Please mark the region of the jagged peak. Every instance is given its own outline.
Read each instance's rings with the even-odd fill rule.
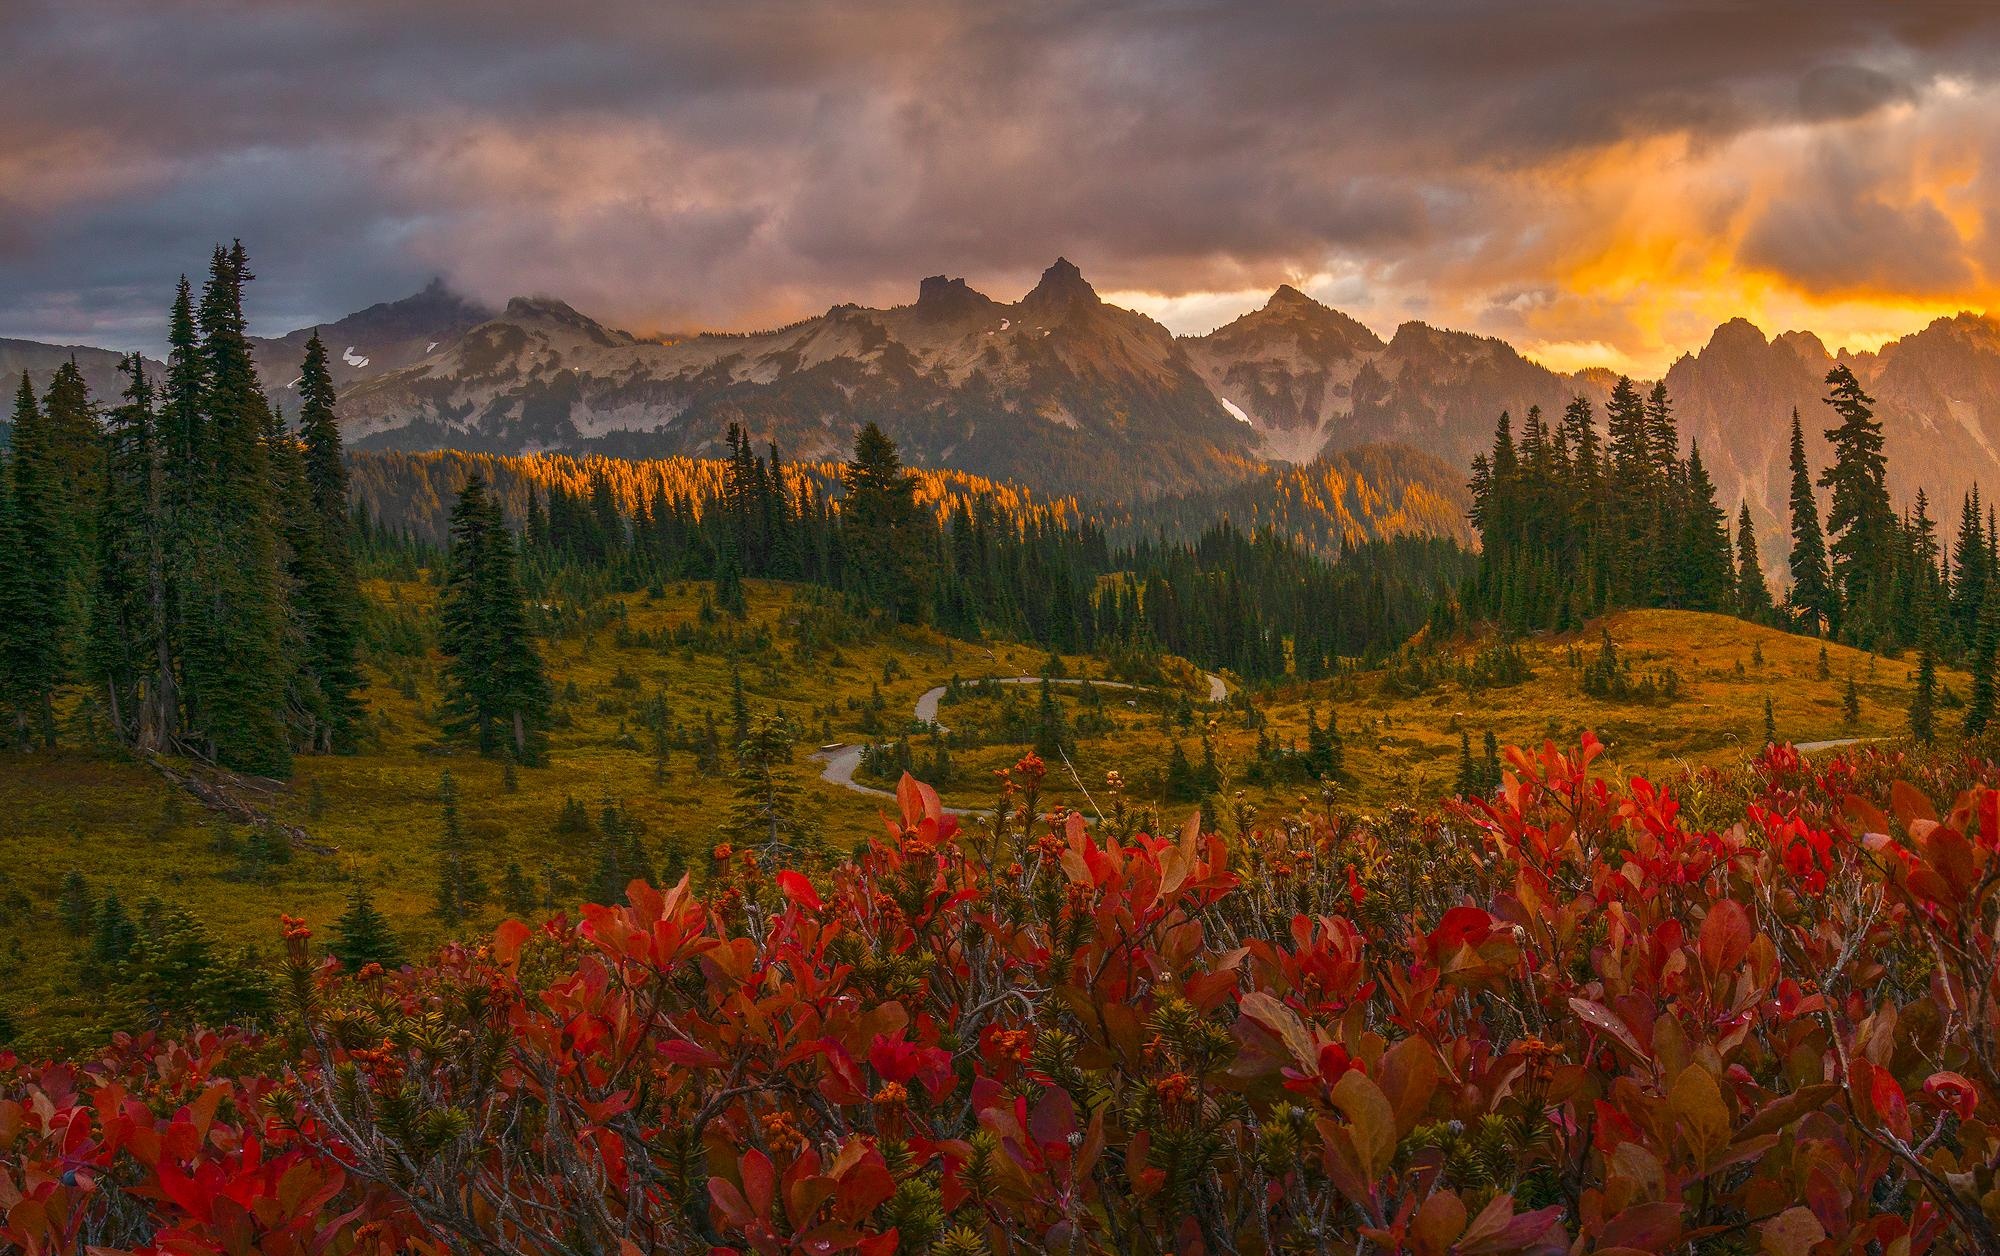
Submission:
[[[1291,308],[1330,308],[1288,283],[1279,285],[1268,300],[1263,308],[1269,310]]]
[[[919,295],[914,310],[927,317],[950,318],[973,314],[982,314],[997,304],[983,294],[971,288],[963,278],[935,275],[923,279],[920,284]]]
[[[1824,361],[1831,360],[1833,356],[1824,343],[1814,332],[1803,330],[1791,330],[1774,337],[1771,343],[1784,345],[1808,365],[1816,365]]]
[[[2000,328],[2000,324],[1989,315],[1962,309],[1955,314],[1937,317],[1919,333],[1982,330],[1992,331]]]
[[[1745,347],[1763,350],[1770,343],[1762,329],[1744,317],[1738,316],[1729,319],[1716,327],[1703,353],[1720,348],[1725,350]]]
[[[1077,303],[1097,304],[1099,299],[1095,291],[1076,266],[1064,257],[1059,257],[1043,273],[1035,288],[1022,300],[1021,305],[1045,308],[1064,308]]]

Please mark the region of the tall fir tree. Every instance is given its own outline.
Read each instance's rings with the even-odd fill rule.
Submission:
[[[179,280],[168,323],[169,357],[161,390],[157,429],[162,600],[151,683],[157,698],[159,748],[179,747],[187,730],[201,722],[197,696],[189,692],[184,677],[207,639],[213,603],[202,596],[213,564],[219,561],[212,526],[211,474],[203,406],[205,374],[189,281],[184,275]]]
[[[1772,599],[1762,570],[1754,527],[1747,503],[1742,502],[1739,509],[1736,544],[1736,612],[1743,618],[1756,622],[1768,622],[1772,611]]]
[[[1949,592],[1940,569],[1942,554],[1934,521],[1929,517],[1927,494],[1920,486],[1898,536],[1891,536],[1902,543],[1892,551],[1888,567],[1891,593],[1887,617],[1896,643],[1912,643],[1918,638],[1922,621],[1933,621],[1938,627],[1941,647],[1949,636],[1950,620]]]
[[[124,404],[110,411],[96,533],[98,553],[88,648],[89,672],[114,727],[123,741],[158,747],[156,696],[150,692],[163,597],[152,389],[141,358],[135,353],[120,363],[128,379]]]
[[[320,750],[351,750],[361,707],[356,694],[363,684],[357,657],[361,605],[352,546],[347,474],[336,412],[337,400],[324,344],[316,331],[308,342],[297,388],[301,403],[297,427],[307,508],[298,512],[310,524],[313,559],[299,574],[293,595],[305,625],[307,662],[323,704],[324,719],[314,740]]]
[[[13,408],[10,465],[15,519],[21,536],[23,561],[32,593],[26,619],[6,627],[19,635],[15,740],[26,743],[31,734],[50,747],[56,742],[54,698],[73,673],[72,644],[86,619],[88,575],[80,517],[88,507],[78,475],[75,445],[82,435],[71,424],[73,405],[59,415],[37,401],[24,371]]]
[[[1679,604],[1693,610],[1726,611],[1734,609],[1735,573],[1725,515],[1717,503],[1714,486],[1702,463],[1698,446],[1692,446],[1684,470],[1685,483],[1681,493],[1684,503],[1679,524],[1679,543],[1675,548],[1679,573],[1676,582]]]
[[[1919,641],[1916,679],[1907,713],[1909,729],[1913,738],[1924,745],[1934,741],[1937,698],[1936,693],[1936,646],[1933,623],[1926,621]]]
[[[1978,486],[1975,484],[1962,500],[1961,512],[1951,553],[1952,578],[1950,606],[1957,641],[1970,649],[1977,633],[1977,625],[1989,588],[1994,582],[1994,574],[1990,568]]]
[[[1886,462],[1881,424],[1873,418],[1872,402],[1846,364],[1838,364],[1825,377],[1830,391],[1825,401],[1840,418],[1825,434],[1833,448],[1834,462],[1821,476],[1819,484],[1832,492],[1827,520],[1829,567],[1843,607],[1842,629],[1856,641],[1869,646],[1883,639],[1891,628],[1891,568],[1896,521],[1886,487]]]
[[[41,710],[38,687],[41,643],[31,630],[47,610],[32,568],[29,549],[16,508],[11,458],[0,451],[0,717],[6,720],[4,740],[23,741],[32,720]]]
[[[843,468],[842,530],[852,537],[846,550],[857,558],[859,585],[870,604],[887,610],[899,623],[921,623],[931,607],[931,559],[915,497],[915,480],[903,467],[895,444],[871,421],[857,433],[851,458]]]
[[[1641,602],[1657,566],[1649,549],[1656,520],[1653,447],[1643,400],[1629,378],[1622,377],[1614,385],[1606,408],[1610,489],[1616,555],[1613,567],[1614,599],[1621,604],[1629,605]]]
[[[1807,462],[1800,416],[1795,409],[1792,416],[1789,459],[1790,471],[1789,505],[1792,543],[1789,560],[1792,585],[1788,599],[1793,618],[1809,633],[1818,634],[1831,631],[1839,618],[1839,603],[1829,570],[1827,550],[1811,474]]]
[[[551,695],[541,659],[530,636],[513,543],[496,502],[488,493],[483,478],[475,474],[467,483],[452,512],[449,573],[441,604],[440,646],[450,658],[445,703],[448,730],[474,736],[483,754],[511,753],[516,760],[529,765],[541,761]]]
[[[225,766],[275,778],[290,775],[291,745],[286,703],[295,663],[288,655],[288,620],[268,443],[275,426],[257,378],[243,311],[243,288],[253,277],[240,241],[231,250],[216,249],[197,311],[202,371],[201,409],[210,478],[201,525],[213,528],[215,560],[197,575],[200,624],[188,637],[183,679],[200,715],[199,738],[212,758]]]
[[[2000,657],[2000,588],[1989,588],[1980,608],[1976,624],[1973,646],[1968,655],[1967,666],[1970,676],[1970,688],[1963,728],[1968,737],[1980,735],[1990,726],[1995,711],[1996,659]]]

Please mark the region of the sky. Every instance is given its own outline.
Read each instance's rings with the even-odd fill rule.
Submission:
[[[924,275],[947,273],[1012,300],[1060,253],[1104,294],[1188,333],[1219,326],[1288,281],[1386,333],[1407,318],[1499,336],[1559,370],[1598,365],[1654,375],[1731,315],[1865,349],[1959,309],[1986,310],[2000,284],[2000,4],[1763,0],[1453,0],[1109,3],[799,0],[0,0],[0,336],[155,349],[177,274],[200,271],[214,242],[242,237],[258,277],[249,294],[253,330],[274,334],[414,291],[433,275],[478,298],[554,294],[603,321],[643,333],[769,327],[844,303],[905,304]]]

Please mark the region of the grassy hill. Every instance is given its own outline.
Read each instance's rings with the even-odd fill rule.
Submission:
[[[430,585],[371,582],[377,639],[404,643],[378,652],[367,670],[374,745],[358,756],[301,759],[295,780],[251,799],[277,819],[304,826],[327,853],[296,849],[278,863],[250,829],[214,816],[146,766],[86,750],[0,755],[0,835],[11,855],[0,875],[0,959],[16,972],[3,1009],[37,1029],[85,1023],[94,1000],[72,959],[87,942],[62,928],[58,892],[67,873],[82,872],[94,898],[114,891],[129,912],[149,896],[192,910],[224,944],[272,947],[281,912],[325,922],[339,914],[356,883],[367,886],[413,955],[447,936],[433,909],[440,776],[449,769],[493,899],[466,932],[506,915],[496,893],[508,862],[517,863],[542,897],[565,906],[583,897],[596,864],[596,837],[557,827],[570,799],[597,817],[608,802],[645,825],[645,847],[656,871],[679,859],[700,875],[731,799],[730,758],[706,771],[691,751],[671,749],[661,770],[641,712],[663,700],[676,726],[730,725],[734,673],[752,712],[781,711],[809,734],[791,770],[835,852],[877,833],[880,801],[824,782],[808,752],[821,741],[872,742],[907,732],[918,695],[949,678],[1040,674],[1049,658],[1035,649],[954,642],[930,631],[871,629],[793,587],[751,583],[746,622],[703,616],[705,585],[689,583],[603,605],[546,650],[561,714],[548,767],[515,772],[441,739],[434,721],[442,659],[426,646]],[[1819,676],[1820,643],[1713,615],[1655,611],[1615,615],[1606,625],[1635,673],[1675,670],[1682,696],[1650,705],[1584,697],[1578,671],[1598,650],[1597,630],[1522,644],[1532,677],[1508,688],[1467,688],[1453,673],[1483,648],[1476,642],[1431,651],[1421,668],[1373,671],[1251,695],[1273,741],[1304,740],[1308,710],[1337,713],[1354,784],[1345,797],[1367,808],[1449,793],[1458,768],[1460,729],[1477,745],[1489,728],[1503,744],[1571,741],[1587,727],[1606,740],[1612,765],[1639,773],[1734,760],[1760,744],[1767,696],[1781,737],[1796,741],[1902,735],[1913,664],[1827,646],[1828,676]],[[1051,762],[1044,798],[1077,807],[1106,806],[1105,773],[1121,772],[1129,805],[1180,818],[1191,806],[1163,796],[1162,777],[1175,741],[1197,760],[1208,736],[1228,794],[1273,813],[1297,802],[1303,782],[1246,785],[1259,736],[1241,699],[1210,708],[1200,673],[1172,663],[1175,692],[1065,686],[1052,692],[1077,735],[1069,765]],[[1025,753],[1020,723],[1040,699],[1036,685],[955,694],[937,715],[958,734],[945,801],[968,808],[991,802],[994,776]],[[1109,678],[1104,660],[1062,659],[1069,677]],[[1859,721],[1844,725],[1841,693],[1851,673],[1861,696]],[[1964,694],[1965,677],[1943,672],[1946,693]],[[911,748],[921,763],[935,739],[917,734]],[[1947,696],[1939,727],[1958,720]],[[69,744],[87,736],[74,715]]]
[[[1604,763],[1629,774],[1664,775],[1684,766],[1728,763],[1757,751],[1764,741],[1764,702],[1769,698],[1777,737],[1798,744],[1849,738],[1893,738],[1907,735],[1907,711],[1914,686],[1914,657],[1894,659],[1746,623],[1733,617],[1695,612],[1644,610],[1616,614],[1571,635],[1535,638],[1520,645],[1534,676],[1515,686],[1472,689],[1450,680],[1417,695],[1393,692],[1380,672],[1274,694],[1270,712],[1277,726],[1302,729],[1306,704],[1337,705],[1360,798],[1370,802],[1398,801],[1448,792],[1457,771],[1460,729],[1467,730],[1476,753],[1487,729],[1504,745],[1572,742],[1588,728],[1608,747]],[[1605,629],[1636,675],[1673,669],[1682,687],[1678,699],[1648,703],[1601,700],[1582,693],[1578,667],[1594,660],[1602,640]],[[1969,681],[1965,674],[1941,668],[1939,730],[1956,729]],[[1851,675],[1857,688],[1860,715],[1851,726],[1843,720],[1843,691]],[[1459,646],[1445,652],[1453,660],[1471,662],[1479,647]],[[1821,648],[1826,652],[1826,676],[1819,675]]]

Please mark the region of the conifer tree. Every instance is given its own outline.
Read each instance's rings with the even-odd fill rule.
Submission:
[[[189,281],[181,276],[171,308],[168,329],[169,354],[158,414],[159,500],[162,600],[152,677],[160,726],[158,735],[161,748],[179,745],[184,732],[203,723],[198,698],[185,684],[185,672],[197,669],[201,652],[213,649],[210,638],[213,603],[202,596],[217,557],[212,519],[210,460],[206,424],[202,408],[205,379]]]
[[[108,968],[124,961],[130,957],[139,940],[137,929],[114,892],[107,894],[97,911],[91,944],[91,961],[103,968]]]
[[[1480,766],[1473,757],[1468,733],[1462,729],[1459,765],[1455,785],[1455,793],[1461,797],[1472,797],[1481,793],[1483,785],[1483,773]]]
[[[1858,722],[1860,711],[1858,689],[1851,671],[1846,681],[1842,705],[1844,725],[1851,728]]]
[[[12,421],[10,468],[13,513],[20,538],[21,565],[29,591],[25,618],[5,626],[15,643],[8,653],[15,659],[10,677],[18,741],[26,743],[33,734],[49,747],[55,743],[54,697],[70,676],[69,642],[83,622],[85,598],[82,542],[77,526],[79,505],[68,445],[72,434],[62,430],[45,407],[37,403],[25,371],[16,395]]]
[[[42,639],[35,635],[47,607],[31,564],[30,550],[16,509],[11,460],[0,454],[0,716],[9,725],[5,740],[25,742],[29,728],[41,711],[39,682],[42,674]]]
[[[1995,574],[1990,565],[1978,487],[1976,483],[1963,499],[1950,561],[1952,576],[1950,607],[1957,641],[1969,648],[1976,633],[1978,616]]]
[[[1831,490],[1832,500],[1826,523],[1830,568],[1845,614],[1842,627],[1864,644],[1878,641],[1890,626],[1888,600],[1891,594],[1890,567],[1896,519],[1886,489],[1886,464],[1881,426],[1873,417],[1872,402],[1846,364],[1838,364],[1825,377],[1830,391],[1825,403],[1834,409],[1840,421],[1824,433],[1833,446],[1834,462],[1822,475],[1819,484]]]
[[[1680,525],[1677,589],[1681,605],[1694,610],[1723,611],[1733,609],[1736,588],[1725,516],[1715,500],[1715,489],[1702,464],[1698,446],[1692,446],[1685,466],[1684,505]]]
[[[269,441],[275,424],[259,384],[247,336],[242,300],[244,287],[252,278],[240,241],[230,250],[216,249],[197,312],[202,380],[200,406],[210,480],[201,525],[213,528],[213,552],[227,560],[210,562],[202,572],[195,602],[205,608],[202,624],[189,638],[184,678],[202,718],[198,733],[212,757],[225,766],[273,777],[289,776],[291,753],[285,702],[294,664],[287,654],[287,619],[279,555],[277,506],[273,499]]]
[[[265,440],[282,579],[281,593],[286,611],[282,655],[285,679],[284,709],[289,746],[320,750],[330,723],[329,702],[320,687],[313,655],[314,621],[303,593],[307,588],[326,584],[325,565],[316,518],[307,504],[303,453],[297,441],[279,425],[275,412],[270,412]]]
[[[1921,743],[1928,744],[1933,741],[1935,732],[1936,676],[1935,650],[1930,626],[1927,622],[1919,649],[1917,679],[1908,711],[1908,722],[1912,736]]]
[[[721,832],[734,841],[774,849],[796,851],[811,845],[819,835],[805,802],[804,791],[791,776],[793,740],[783,719],[766,714],[758,720],[750,736],[739,746],[733,805]]]
[[[1654,451],[1643,400],[1629,378],[1622,377],[1614,385],[1606,409],[1610,485],[1617,552],[1614,568],[1614,599],[1626,606],[1640,601],[1656,566],[1649,551],[1649,535],[1655,525]]]
[[[929,611],[931,600],[931,558],[920,524],[913,477],[904,470],[895,444],[871,421],[857,433],[852,456],[843,469],[842,528],[852,536],[846,551],[854,557],[859,590],[870,604],[887,610],[899,623],[919,623]]]
[[[478,870],[471,844],[458,815],[458,794],[452,774],[447,769],[441,777],[438,795],[441,811],[441,825],[438,848],[437,914],[448,922],[457,923],[466,919],[485,898],[484,881]]]
[[[1045,676],[1040,683],[1033,742],[1037,753],[1050,760],[1063,758],[1074,747],[1072,731],[1063,709],[1057,700],[1050,680]]]
[[[60,884],[57,905],[58,916],[66,931],[73,936],[81,936],[90,926],[96,910],[95,902],[86,879],[80,871],[73,869],[66,873]]]
[[[91,678],[105,701],[107,714],[121,739],[156,748],[160,741],[148,728],[158,720],[156,696],[148,693],[158,638],[165,628],[158,623],[163,597],[151,386],[135,353],[120,363],[129,380],[124,405],[111,410],[105,442],[105,463],[96,530],[98,552],[87,655]]]
[[[751,718],[745,689],[739,669],[732,661],[730,673],[731,697],[732,739],[739,747],[750,741],[752,734]]]
[[[1736,556],[1736,613],[1742,618],[1761,623],[1769,620],[1772,609],[1772,601],[1768,585],[1763,575],[1754,527],[1746,501],[1741,504],[1737,521]]]
[[[1306,766],[1313,776],[1322,781],[1337,781],[1345,779],[1344,754],[1344,742],[1338,728],[1338,709],[1330,709],[1327,724],[1322,728],[1317,722],[1315,709],[1308,707]]]
[[[541,660],[529,635],[524,601],[516,571],[513,541],[481,476],[471,477],[452,511],[449,574],[441,601],[439,645],[450,658],[445,703],[448,730],[474,736],[483,754],[498,754],[505,745],[522,764],[540,762],[551,696]]]
[[[349,897],[346,910],[333,923],[329,950],[349,973],[356,972],[369,963],[375,963],[390,971],[398,968],[404,963],[404,954],[388,920],[375,906],[365,886],[357,884]]]
[[[1996,658],[2000,658],[2000,588],[1989,586],[1976,623],[1973,647],[1966,662],[1970,673],[1970,690],[1963,730],[1969,736],[1976,736],[1984,732],[1991,723],[1995,710]]]
[[[1887,569],[1891,588],[1889,618],[1895,640],[1907,643],[1917,640],[1920,622],[1931,619],[1939,625],[1941,645],[1949,637],[1950,611],[1949,590],[1940,569],[1942,554],[1934,522],[1929,518],[1927,494],[1920,486],[1901,527],[1901,536],[1892,536],[1892,541],[1901,541],[1888,556]]]
[[[324,719],[314,738],[318,750],[351,750],[360,706],[355,694],[363,682],[356,659],[360,619],[360,600],[351,545],[347,474],[336,416],[336,396],[323,343],[316,332],[308,342],[297,388],[301,402],[298,429],[306,501],[292,507],[305,524],[306,543],[311,546],[311,559],[298,571],[294,597],[306,627],[306,664],[323,703]]]
[[[1811,475],[1807,464],[1800,416],[1794,409],[1790,437],[1790,507],[1792,544],[1789,561],[1792,586],[1788,599],[1793,616],[1807,632],[1817,634],[1830,631],[1838,620],[1838,601],[1828,567],[1828,557]]]
[[[500,888],[501,901],[508,911],[518,916],[525,916],[535,911],[538,899],[535,885],[528,877],[517,860],[510,860],[504,871]]]

